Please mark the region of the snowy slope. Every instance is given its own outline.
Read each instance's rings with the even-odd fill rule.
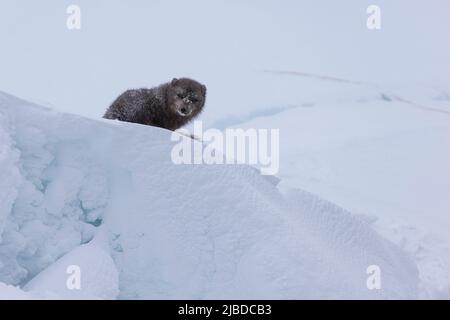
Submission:
[[[118,272],[110,255],[107,232],[101,229],[93,240],[86,244],[78,246],[51,265],[26,284],[25,290],[36,297],[43,298],[70,299],[113,299],[117,297],[119,293],[118,283]],[[72,290],[76,282],[71,276],[80,269],[81,277],[80,290]]]
[[[132,124],[90,120],[74,115],[57,113],[4,94],[0,94],[0,162],[1,209],[0,276],[0,294],[17,298],[22,295],[71,298],[194,298],[414,298],[418,296],[418,275],[415,263],[395,245],[379,236],[366,221],[308,192],[283,187],[282,191],[252,168],[244,165],[215,165],[177,166],[170,161],[170,131]],[[65,264],[78,264],[81,268],[81,292],[71,294],[63,289]],[[366,269],[371,265],[378,265],[382,270],[381,290],[368,290]],[[27,293],[6,285],[21,286]]]
[[[251,114],[235,122],[229,121],[227,125],[243,128],[280,128],[280,175],[282,186],[303,188],[366,218],[380,232],[413,256],[419,268],[422,298],[450,298],[450,176],[450,87],[443,87],[403,85],[377,85],[355,82],[338,81],[328,78],[293,72],[273,75],[279,83],[288,83],[304,96],[290,100],[291,108],[279,109],[276,103],[271,110],[279,110],[273,113]],[[314,96],[315,89],[328,92],[322,97]]]

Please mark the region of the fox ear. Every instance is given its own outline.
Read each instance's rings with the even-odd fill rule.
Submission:
[[[172,85],[175,85],[178,80],[177,78],[173,78],[171,82]]]

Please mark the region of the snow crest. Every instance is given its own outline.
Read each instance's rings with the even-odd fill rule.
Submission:
[[[174,165],[170,158],[172,144],[169,131],[133,124],[91,120],[73,115],[57,113],[4,94],[0,94],[0,283],[0,297],[10,292],[12,297],[38,296],[68,298],[204,299],[219,298],[247,299],[356,298],[417,298],[418,274],[414,262],[395,245],[379,236],[368,223],[333,204],[300,190],[280,190],[251,167],[243,165]],[[80,265],[82,289],[74,294],[65,290],[67,265]],[[381,289],[369,291],[367,268],[371,265],[378,265],[381,271]]]

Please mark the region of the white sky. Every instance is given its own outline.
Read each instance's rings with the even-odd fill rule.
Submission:
[[[265,69],[294,70],[359,80],[402,83],[450,84],[450,0],[400,0],[394,1],[336,0],[300,1],[237,0],[231,1],[185,0],[74,0],[70,1],[56,0],[2,0],[0,4],[0,90],[58,109],[94,117],[99,117],[116,96],[127,88],[157,85],[174,77],[190,76],[208,85],[208,110],[213,113],[215,108],[242,111],[248,104],[261,105],[270,100],[272,92],[285,96],[289,94],[266,80],[259,71]],[[82,30],[70,32],[66,27],[66,8],[70,3],[81,6]],[[366,8],[370,3],[381,6],[382,30],[370,32],[366,27]],[[239,102],[231,95],[239,92]]]

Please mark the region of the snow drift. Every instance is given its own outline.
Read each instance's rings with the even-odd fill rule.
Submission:
[[[73,115],[57,113],[4,94],[0,94],[0,298],[57,297],[61,298],[184,299],[231,298],[235,299],[368,298],[417,298],[418,275],[415,264],[397,247],[377,234],[365,221],[333,204],[301,190],[279,190],[271,180],[263,177],[253,168],[243,165],[174,165],[170,158],[172,143],[169,131],[134,124],[92,120]],[[65,287],[67,265],[74,264],[81,267],[81,290],[70,290]],[[367,269],[372,264],[381,268],[381,290],[367,289]]]

